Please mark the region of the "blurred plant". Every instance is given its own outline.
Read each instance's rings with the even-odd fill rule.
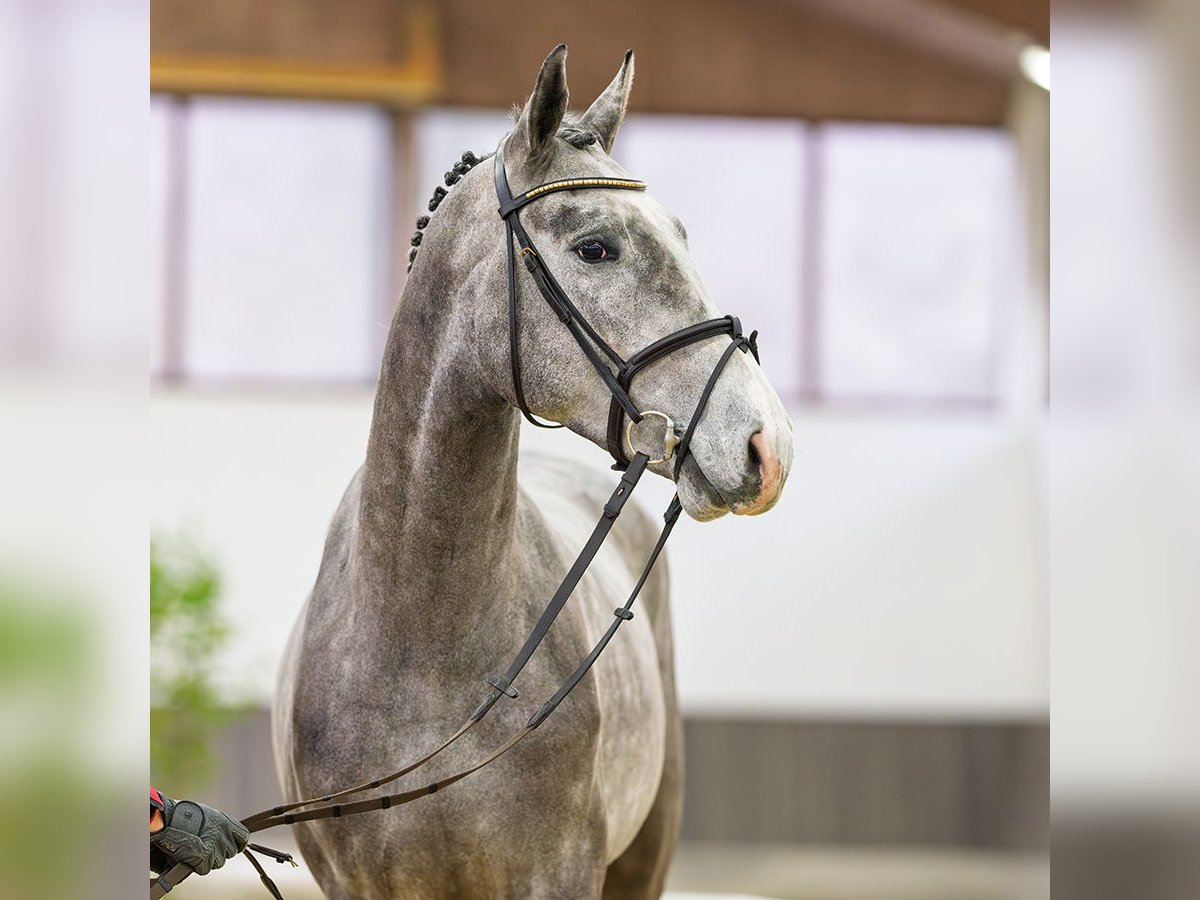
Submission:
[[[5,567],[0,570],[0,896],[6,900],[56,900],[83,896],[81,875],[75,864],[87,853],[74,854],[64,866],[62,846],[85,847],[104,819],[98,802],[102,789],[88,769],[87,738],[95,708],[95,622],[88,608],[69,590],[51,582],[51,578],[19,576]]]
[[[216,730],[241,715],[241,710],[222,701],[211,675],[216,657],[230,634],[220,612],[220,578],[216,565],[189,541],[153,539],[150,546],[150,665],[151,671],[150,754],[152,782],[177,795],[186,795],[203,788],[213,775],[215,760],[210,742]]]

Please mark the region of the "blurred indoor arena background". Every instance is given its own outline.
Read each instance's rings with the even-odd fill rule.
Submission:
[[[687,719],[688,807],[672,890],[813,900],[1041,898],[1049,893],[1047,803],[1055,805],[1055,896],[1069,900],[1170,900],[1200,896],[1200,653],[1200,528],[1200,253],[1200,58],[1195,0],[1062,0],[1054,5],[1054,110],[1049,114],[1049,9],[1038,0],[613,0],[605,5],[398,0],[12,0],[0,4],[0,812],[0,896],[14,900],[142,896],[147,743],[157,784],[244,812],[270,804],[274,790],[265,712],[283,639],[312,581],[332,506],[363,453],[374,373],[416,215],[461,150],[489,150],[550,46],[566,40],[575,102],[590,101],[630,45],[638,51],[638,84],[615,154],[687,223],[697,264],[718,304],[763,330],[764,360],[797,425],[797,459],[783,502],[769,517],[681,527],[673,544],[679,677]],[[179,887],[181,899],[260,897],[248,865]],[[525,436],[599,468],[604,456],[575,440]],[[1054,649],[1053,772],[1049,771],[1050,644]],[[289,900],[312,897],[302,871],[283,885]],[[721,563],[732,556],[756,577],[739,581]]]
[[[637,48],[639,80],[617,154],[688,222],[698,265],[718,303],[763,329],[764,358],[797,423],[798,458],[783,504],[767,519],[682,527],[674,544],[679,660],[690,756],[687,821],[672,888],[796,899],[1046,897],[1046,803],[1054,798],[1054,895],[1063,900],[1173,900],[1200,897],[1200,602],[1200,277],[1200,5],[1193,0],[1055,0],[1051,183],[1047,187],[1048,9],[1033,0],[664,0],[599,4],[233,0],[8,0],[0,5],[0,890],[5,900],[144,896],[146,747],[159,786],[247,811],[271,800],[265,709],[282,640],[313,577],[327,516],[362,450],[377,354],[402,278],[412,218],[462,149],[488,150],[549,47],[569,41],[571,83],[580,104],[605,84],[626,46]],[[262,896],[241,862],[180,887],[180,898]],[[730,553],[757,573],[749,590],[720,567]],[[1048,790],[1049,645],[1053,644],[1053,766]],[[566,439],[552,446],[599,466],[601,455]],[[300,872],[288,900],[311,896]]]
[[[682,527],[670,551],[688,766],[685,824],[673,889],[796,898],[1030,898],[1048,895],[1049,693],[1045,490],[1038,439],[1047,400],[1048,9],[1045,0],[804,0],[609,2],[598,8],[540,0],[519,4],[388,0],[154,0],[151,9],[151,512],[156,548],[155,590],[185,592],[206,579],[226,636],[200,628],[213,678],[204,709],[155,712],[156,784],[187,777],[194,791],[236,812],[268,807],[277,798],[266,711],[284,641],[314,577],[329,517],[364,450],[380,348],[403,278],[413,221],[462,150],[491,151],[551,46],[567,41],[572,95],[583,106],[609,81],[626,46],[637,50],[637,85],[613,155],[687,225],[694,258],[717,305],[761,330],[764,363],[796,422],[797,460],[783,501],[769,517]],[[208,780],[163,768],[211,725],[215,734]],[[603,469],[605,454],[589,445],[530,430],[522,439]],[[186,896],[219,896],[243,885],[235,875],[183,886]],[[162,706],[184,703],[163,659],[152,698]],[[247,896],[260,888],[249,869],[236,863]],[[170,621],[155,636],[178,655]],[[666,483],[649,486],[651,508],[667,495]]]

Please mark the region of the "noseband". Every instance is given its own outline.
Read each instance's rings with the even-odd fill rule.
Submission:
[[[547,303],[573,337],[611,394],[606,445],[615,462],[613,468],[623,473],[591,535],[503,676],[490,675],[485,679],[490,690],[458,729],[436,748],[397,771],[341,791],[277,806],[242,820],[251,833],[278,826],[387,809],[419,799],[463,779],[499,759],[547,719],[589,671],[623,623],[634,618],[632,607],[683,510],[676,492],[664,513],[664,526],[626,602],[614,610],[614,621],[557,691],[534,712],[525,725],[480,762],[418,788],[350,802],[330,802],[387,785],[420,768],[447,749],[482,720],[502,697],[519,698],[514,682],[544,638],[598,552],[648,465],[674,460],[673,476],[677,479],[698,424],[718,380],[736,349],[751,353],[758,362],[757,332],[743,336],[739,320],[731,315],[680,328],[624,359],[589,324],[555,279],[520,222],[518,211],[533,201],[557,192],[596,189],[645,191],[645,182],[622,178],[584,177],[548,182],[514,197],[509,189],[501,147],[494,156],[495,186],[506,231],[511,371],[518,408],[529,422],[541,428],[560,428],[562,424],[541,422],[529,411],[523,391],[519,347],[516,259],[519,255]],[[721,334],[731,338],[705,384],[681,438],[671,417],[657,410],[640,410],[629,394],[635,374],[675,351]],[[663,437],[651,454],[633,444],[635,427],[650,418],[662,423]],[[180,863],[151,883],[151,900],[162,897],[192,872]],[[250,857],[267,889],[279,899],[280,893],[256,861]],[[255,849],[289,862],[290,856],[253,845]]]

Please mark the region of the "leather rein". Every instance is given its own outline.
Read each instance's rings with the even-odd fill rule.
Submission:
[[[496,761],[536,730],[558,707],[587,674],[624,622],[633,619],[632,608],[683,510],[676,492],[663,514],[664,526],[626,602],[615,609],[613,622],[559,688],[531,715],[526,724],[481,760],[453,774],[412,789],[356,800],[345,799],[395,782],[433,760],[481,722],[501,697],[519,698],[514,682],[542,641],[594,559],[648,465],[675,460],[673,474],[676,479],[716,384],[736,349],[758,358],[757,332],[743,336],[739,320],[731,315],[680,328],[624,360],[600,337],[554,278],[520,221],[519,209],[539,199],[557,192],[593,189],[645,191],[646,183],[624,178],[584,177],[548,182],[514,197],[509,187],[501,144],[494,156],[495,186],[506,231],[511,371],[517,405],[526,419],[539,428],[561,428],[562,424],[541,422],[528,409],[523,390],[520,359],[516,260],[521,259],[544,299],[570,333],[611,393],[606,445],[614,460],[613,468],[623,473],[591,534],[503,675],[487,676],[488,692],[462,724],[437,747],[392,773],[326,795],[279,805],[247,817],[242,822],[251,833],[282,825],[359,814],[403,805],[452,785]],[[633,378],[641,370],[678,349],[723,334],[731,340],[709,376],[681,439],[670,416],[655,410],[640,410],[629,395]],[[633,428],[650,416],[663,422],[662,442],[651,453],[633,446]],[[179,863],[151,883],[151,900],[162,897],[193,872]],[[283,898],[256,859],[246,852],[272,897]],[[252,844],[249,848],[295,865],[290,855]]]

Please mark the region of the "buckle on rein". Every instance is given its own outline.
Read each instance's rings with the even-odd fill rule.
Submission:
[[[647,465],[665,462],[671,459],[679,442],[679,438],[672,419],[666,414],[656,410],[646,410],[641,413],[642,418],[641,422],[636,422],[631,419],[627,422],[624,435],[626,448],[629,452],[630,458],[638,452],[645,452],[649,458]],[[663,421],[663,435],[661,441],[661,456],[655,459],[652,453],[645,451],[638,451],[633,442],[634,429],[649,417],[657,417]]]

